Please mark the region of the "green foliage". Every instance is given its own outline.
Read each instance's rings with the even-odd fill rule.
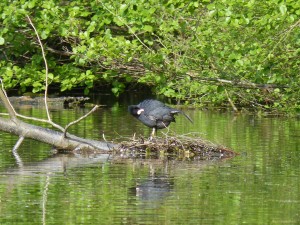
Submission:
[[[20,86],[22,92],[31,87],[34,92],[42,91],[45,77],[44,64],[36,37],[26,18],[26,14],[31,17],[39,33],[45,48],[51,76],[51,85],[60,85],[62,91],[71,89],[77,86],[84,86],[86,95],[96,83],[109,83],[114,94],[118,96],[129,84],[140,83],[153,87],[153,92],[190,103],[201,105],[211,104],[220,106],[228,104],[228,97],[239,107],[250,107],[271,110],[297,111],[300,107],[298,96],[300,89],[295,87],[300,81],[299,55],[300,49],[300,3],[296,1],[280,1],[276,0],[264,1],[252,0],[247,2],[238,0],[211,1],[207,0],[197,1],[174,0],[162,1],[155,0],[145,1],[141,0],[116,2],[106,1],[73,1],[69,2],[49,0],[31,0],[27,1],[1,1],[0,6],[0,42],[1,50],[0,55],[1,75],[7,88]],[[235,85],[240,83],[249,85]]]

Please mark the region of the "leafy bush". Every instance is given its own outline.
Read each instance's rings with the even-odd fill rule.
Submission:
[[[41,52],[34,33],[26,19],[26,14],[31,17],[43,41],[51,74],[51,85],[60,85],[61,91],[69,90],[77,86],[84,86],[86,95],[95,84],[110,84],[115,95],[119,95],[131,84],[142,83],[151,87],[154,93],[164,95],[189,104],[222,106],[228,104],[229,100],[238,107],[250,107],[268,110],[274,110],[296,112],[300,110],[298,85],[300,80],[299,65],[300,38],[300,3],[296,1],[280,1],[276,0],[262,1],[255,0],[247,1],[234,0],[213,1],[207,0],[197,1],[171,0],[161,1],[155,0],[117,1],[81,1],[29,0],[27,1],[1,1],[0,6],[0,40],[1,50],[0,55],[1,75],[7,88],[19,86],[23,92],[30,88],[34,93],[43,90],[44,78],[44,64],[41,56]]]

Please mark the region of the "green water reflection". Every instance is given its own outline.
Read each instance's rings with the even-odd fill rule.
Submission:
[[[300,216],[300,121],[296,119],[268,118],[245,115],[235,115],[228,113],[206,112],[195,110],[186,111],[194,119],[194,124],[189,124],[184,117],[177,117],[177,123],[170,126],[170,131],[178,134],[195,133],[208,140],[229,147],[242,154],[232,159],[223,161],[176,161],[145,159],[121,159],[106,155],[83,156],[73,155],[53,155],[49,146],[27,139],[18,152],[23,163],[17,162],[11,150],[17,138],[0,132],[1,153],[0,162],[0,224],[162,224],[298,224]],[[116,103],[100,109],[93,115],[69,130],[78,136],[102,140],[103,132],[108,140],[132,135],[133,133],[149,135],[150,131],[126,113],[126,104]],[[88,109],[77,109],[59,110],[51,110],[54,120],[63,125],[82,115]],[[26,115],[39,116],[44,113],[42,108],[18,109]]]

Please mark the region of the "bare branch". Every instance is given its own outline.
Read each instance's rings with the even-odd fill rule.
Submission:
[[[75,54],[73,52],[65,51],[61,51],[48,47],[47,46],[47,50],[50,52],[63,56],[71,56]]]
[[[68,137],[66,136],[68,128],[73,125],[79,122],[84,119],[96,110],[99,106],[97,104],[92,110],[83,116],[76,120],[72,122],[67,125],[66,126],[64,130],[64,137]]]
[[[64,130],[65,129],[57,124],[51,122],[53,121],[51,121],[47,120],[33,117],[25,116],[18,113],[16,113],[16,116],[24,119],[35,121],[41,122],[45,123],[50,124],[54,127],[58,129],[63,132]],[[0,113],[0,115],[10,115],[7,113]]]
[[[225,88],[225,92],[227,96],[229,102],[235,112],[238,112],[238,110],[234,103],[230,97],[226,89]]]
[[[48,120],[49,120],[52,125],[54,124],[51,119],[49,111],[47,102],[48,84],[48,66],[45,54],[44,48],[38,33],[36,29],[29,16],[27,14],[26,16],[30,24],[34,30],[40,46],[41,47],[42,55],[44,61],[45,67],[45,94],[44,98],[46,110]],[[55,125],[54,126],[55,128]]]
[[[221,84],[225,86],[232,86],[240,88],[255,89],[277,88],[287,88],[290,86],[286,85],[268,84],[259,84],[248,81],[238,80],[229,80],[217,78],[209,78],[199,77],[197,73],[193,72],[188,72],[187,75],[188,75],[196,81],[212,82],[217,84]]]
[[[0,79],[1,84],[0,93],[0,98],[2,101],[4,105],[7,110],[12,121],[16,122],[17,118],[16,117],[16,113],[8,98],[5,90],[3,84],[1,77]]]

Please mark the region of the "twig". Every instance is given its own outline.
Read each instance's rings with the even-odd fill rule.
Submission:
[[[167,130],[167,132],[163,132],[162,130],[162,133],[166,136],[164,137],[168,138],[168,134],[170,130],[169,126],[168,128],[163,122],[163,124]]]
[[[237,108],[231,99],[226,89],[225,88],[225,92],[227,96],[229,102],[235,112],[238,112],[238,109]]]
[[[46,123],[50,124],[54,127],[58,129],[63,132],[64,130],[64,128],[58,125],[59,124],[51,123],[51,121],[43,119],[32,117],[25,116],[18,113],[16,113],[16,116],[24,119],[35,121]],[[7,113],[0,113],[0,115],[10,115]]]
[[[294,28],[300,26],[300,18],[295,24],[291,25],[287,31],[282,35],[278,42],[274,45],[273,49],[272,49],[269,53],[267,57],[264,57],[266,58],[262,61],[265,62],[270,54],[272,54],[279,44],[285,40]]]
[[[84,119],[96,110],[99,106],[97,104],[92,110],[83,116],[76,120],[72,122],[65,126],[64,133],[65,134],[63,134],[66,139],[67,136],[67,131],[69,127],[79,122]]]
[[[104,141],[107,142],[107,140],[106,140],[104,132],[103,131],[102,136]]]
[[[42,55],[44,61],[45,67],[45,93],[44,98],[46,110],[48,120],[51,121],[52,121],[50,115],[47,102],[48,84],[48,67],[47,60],[46,60],[44,48],[38,33],[36,29],[29,16],[27,14],[26,16],[30,24],[34,30],[40,46],[41,47]],[[54,124],[52,123],[51,123],[52,125]]]

